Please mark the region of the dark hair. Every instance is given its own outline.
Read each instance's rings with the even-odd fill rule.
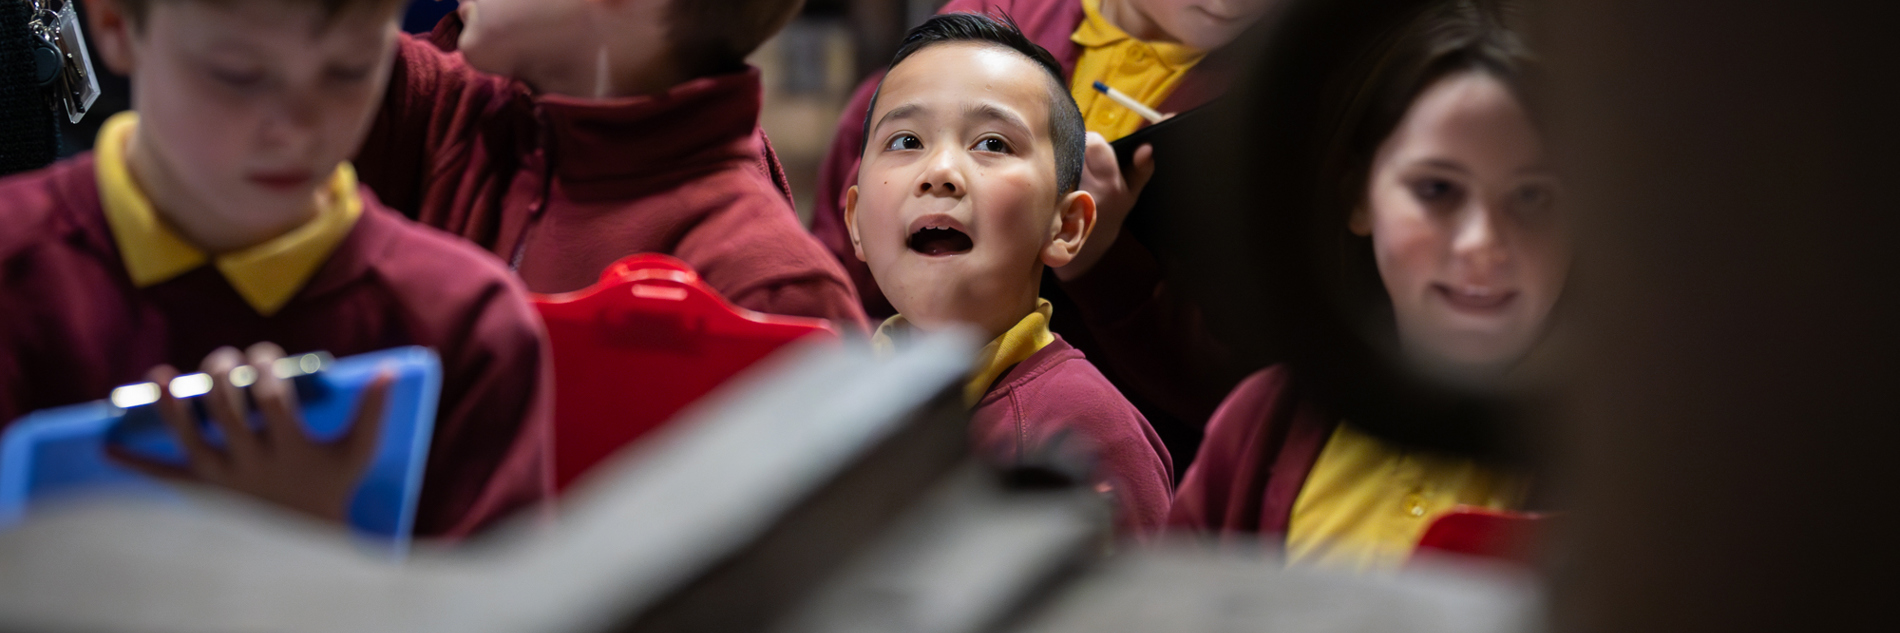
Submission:
[[[370,9],[389,12],[391,17],[395,16],[398,9],[408,4],[403,0],[288,0],[294,4],[313,5],[319,8],[323,26],[327,27],[337,16],[353,10]],[[112,0],[122,8],[130,19],[134,27],[142,27],[151,5],[159,3],[178,0]],[[220,5],[229,5],[238,3],[242,0],[193,0]]]
[[[1067,194],[1079,187],[1086,141],[1085,123],[1064,80],[1060,65],[1049,52],[1026,37],[1008,16],[998,18],[976,13],[952,13],[934,16],[909,32],[889,66],[893,70],[904,60],[918,51],[937,44],[961,42],[982,43],[1012,50],[1037,63],[1046,73],[1050,81],[1049,122],[1059,194]],[[881,89],[881,80],[865,114],[860,155],[868,148],[871,121]]]
[[[667,10],[667,39],[682,70],[690,76],[699,77],[738,71],[744,67],[746,57],[785,26],[800,10],[805,0],[672,0]]]

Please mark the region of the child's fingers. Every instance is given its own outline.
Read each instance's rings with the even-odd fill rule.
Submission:
[[[1106,180],[1118,175],[1121,169],[1113,148],[1098,132],[1088,132],[1085,147],[1084,161],[1086,170]]]
[[[302,427],[296,395],[289,382],[277,376],[272,370],[277,360],[284,356],[283,350],[273,343],[263,342],[251,346],[247,351],[247,360],[257,373],[256,380],[250,388],[252,399],[263,419],[264,431],[263,444],[273,450],[307,439]]]
[[[379,448],[383,423],[386,413],[389,392],[393,383],[393,374],[385,370],[377,375],[364,391],[355,419],[342,443],[346,462],[352,472],[357,472],[373,458]]]
[[[201,479],[192,469],[156,461],[146,457],[128,452],[117,446],[107,446],[107,456],[118,464],[144,475],[157,479],[176,482],[197,481]]]
[[[240,464],[254,463],[262,449],[247,422],[249,407],[244,401],[244,393],[232,384],[231,373],[242,365],[242,355],[234,348],[222,346],[206,357],[200,369],[212,379],[211,391],[203,397],[208,416],[225,437],[226,450],[234,461]]]
[[[1156,166],[1153,156],[1153,147],[1149,144],[1142,144],[1132,155],[1132,169],[1125,172],[1126,179],[1129,191],[1137,193],[1144,188],[1154,174]]]
[[[206,443],[199,432],[196,422],[188,407],[171,393],[171,383],[180,374],[168,365],[159,365],[148,372],[148,379],[159,386],[159,399],[154,405],[162,422],[171,432],[185,453],[191,470],[202,476],[211,477],[225,469],[224,456]]]

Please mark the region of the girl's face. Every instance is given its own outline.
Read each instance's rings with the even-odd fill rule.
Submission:
[[[1378,269],[1394,308],[1402,347],[1412,359],[1432,369],[1463,375],[1489,374],[1511,366],[1535,343],[1564,284],[1569,257],[1563,221],[1555,209],[1558,185],[1545,164],[1540,138],[1520,103],[1505,84],[1485,72],[1467,72],[1444,77],[1423,91],[1377,153],[1369,174],[1365,203],[1352,214],[1348,225],[1355,234],[1371,237]]]

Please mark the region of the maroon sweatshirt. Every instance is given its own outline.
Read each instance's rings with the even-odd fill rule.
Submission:
[[[148,370],[164,363],[190,372],[215,348],[272,341],[293,352],[326,351],[340,357],[406,345],[428,346],[439,354],[445,375],[418,508],[417,535],[461,537],[513,510],[552,497],[549,379],[545,333],[520,284],[495,259],[460,240],[400,218],[363,190],[364,212],[327,261],[274,316],[260,316],[211,264],[141,290],[132,283],[103,214],[91,154],[0,182],[0,297],[0,425],[30,411],[105,398],[116,385],[143,381]]]
[[[1169,519],[1171,528],[1220,534],[1223,539],[1259,539],[1281,547],[1295,500],[1338,422],[1312,402],[1296,395],[1287,366],[1277,365],[1250,375],[1233,390],[1206,425],[1206,437],[1175,495]]]
[[[733,304],[762,312],[826,318],[865,328],[864,316],[848,277],[832,256],[801,227],[777,160],[757,123],[762,96],[758,70],[690,80],[659,96],[593,101],[534,94],[521,82],[476,71],[462,57],[416,37],[402,37],[385,103],[355,163],[360,177],[392,207],[424,223],[467,238],[511,262],[531,290],[542,293],[566,292],[590,285],[609,264],[631,254],[654,251],[683,259]],[[439,44],[452,46],[461,23],[451,14],[432,37]]]
[[[1099,453],[1099,468],[1117,499],[1117,524],[1134,535],[1145,536],[1157,532],[1166,522],[1174,473],[1170,454],[1148,422],[1096,368],[1058,335],[1054,341],[1011,369],[995,382],[973,410],[972,431],[975,444],[982,452],[1008,463],[1035,451],[1058,430],[1074,431],[1093,442]]]

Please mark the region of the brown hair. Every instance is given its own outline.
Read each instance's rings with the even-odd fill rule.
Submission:
[[[394,13],[407,5],[407,0],[277,0],[285,3],[303,5],[314,5],[319,8],[322,19],[321,25],[326,26],[339,15],[356,10],[370,9]],[[122,8],[135,27],[142,26],[151,5],[162,2],[180,1],[178,0],[110,0]],[[228,5],[242,0],[193,0],[217,4]]]
[[[697,77],[733,72],[743,68],[746,57],[785,26],[800,10],[805,0],[672,0],[668,12],[668,38],[682,70],[689,76]]]

